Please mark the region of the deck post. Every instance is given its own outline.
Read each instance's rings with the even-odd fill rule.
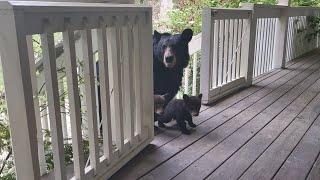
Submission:
[[[243,22],[243,34],[244,34],[241,45],[242,45],[243,52],[241,55],[241,65],[240,76],[245,77],[246,81],[246,86],[250,86],[252,84],[253,74],[253,68],[255,54],[256,32],[257,23],[257,19],[254,14],[254,10],[256,9],[254,4],[250,3],[245,3],[240,5],[243,8],[250,9],[252,10],[251,14],[251,18],[248,19]]]
[[[203,95],[202,101],[206,103],[209,102],[210,98],[209,93],[210,95],[210,90],[212,87],[212,70],[211,66],[212,58],[212,50],[209,48],[203,48],[206,47],[213,47],[213,29],[214,27],[212,19],[212,13],[210,8],[204,8],[202,12],[202,21],[206,23],[202,23],[202,39],[206,39],[206,41],[202,41],[201,48],[202,46],[201,52],[202,56],[201,54],[200,83],[200,91]]]
[[[288,27],[288,8],[290,1],[291,0],[279,0],[278,6],[279,5],[284,7],[280,8],[280,16],[281,17],[277,18],[275,30],[275,35],[276,43],[274,43],[274,51],[275,49],[273,56],[274,63],[273,64],[273,68],[285,68],[285,64],[286,60],[285,61],[286,51],[286,46]]]
[[[0,6],[8,8],[4,11],[1,10],[0,22],[7,25],[0,27],[0,57],[3,68],[6,99],[8,110],[10,126],[10,131],[12,143],[16,175],[16,179],[31,179],[35,180],[40,179],[40,174],[38,154],[37,129],[33,98],[33,94],[28,56],[28,50],[27,46],[26,35],[24,32],[24,16],[18,13],[13,12],[12,7],[6,2],[0,2]]]

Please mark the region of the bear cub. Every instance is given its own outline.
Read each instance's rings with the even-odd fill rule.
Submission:
[[[192,120],[192,116],[198,116],[199,114],[200,109],[201,105],[202,94],[201,94],[197,96],[189,96],[184,94],[182,99],[177,99],[171,100],[165,108],[164,113],[164,114],[158,116],[157,118],[159,127],[165,127],[164,123],[168,123],[173,119],[175,119],[180,130],[185,134],[190,134],[190,130],[187,129],[185,121],[188,122],[189,127],[195,128],[196,126],[193,122]]]
[[[157,114],[163,114],[164,112],[164,108],[167,96],[168,96],[168,92],[167,94],[161,95],[154,95],[154,113]]]

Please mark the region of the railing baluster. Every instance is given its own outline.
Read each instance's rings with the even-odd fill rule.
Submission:
[[[211,47],[213,44],[213,54],[209,61],[211,61],[212,65],[212,69],[210,72],[212,73],[208,75],[212,78],[212,85],[208,87],[213,88],[217,87],[219,83],[219,78],[218,74],[219,70],[219,55],[220,49],[219,42],[220,28],[220,24],[219,20],[211,20],[212,27],[211,28],[211,37],[210,35]]]
[[[125,114],[126,120],[125,127],[125,136],[129,141],[131,146],[135,145],[134,144],[134,129],[135,111],[136,109],[134,105],[135,103],[135,97],[133,75],[133,50],[132,52],[133,43],[132,26],[128,25],[123,27],[122,26],[123,40],[122,38],[123,50],[123,56],[122,56],[124,63],[123,62],[124,75],[123,88],[125,97],[124,95],[123,101],[125,108]]]
[[[237,42],[238,44],[240,40],[241,42],[241,43],[238,49],[237,56],[237,78],[241,77],[240,76],[242,66],[241,68],[241,66],[242,62],[241,64],[242,58],[241,60],[242,48],[242,44],[244,43],[242,37],[243,32],[244,34],[243,29],[243,19],[239,19],[238,22],[238,33]]]
[[[113,81],[113,90],[114,102],[112,106],[113,106],[114,112],[113,121],[114,125],[112,125],[112,134],[114,135],[114,139],[116,143],[116,145],[120,153],[122,152],[124,144],[123,118],[122,98],[122,89],[121,84],[122,86],[121,69],[120,49],[121,47],[120,38],[119,27],[111,27],[107,29],[107,33],[108,37],[107,40],[109,40],[108,46],[112,48],[108,51],[111,55],[112,73]]]
[[[197,77],[198,71],[197,72],[198,61],[198,54],[196,53],[194,53],[193,58],[193,64],[192,79],[192,95],[195,96],[197,92]]]
[[[141,60],[141,54],[140,56],[141,51],[140,46],[140,39],[139,24],[134,24],[133,29],[133,47],[134,51],[133,53],[134,69],[133,71],[134,73],[133,77],[134,75],[133,81],[134,79],[135,93],[135,97],[136,95],[135,102],[136,111],[135,120],[135,133],[139,135],[140,137],[141,133],[141,129],[142,113],[143,108],[142,107],[142,102],[141,75],[141,68],[142,68],[140,63],[135,63],[138,62]],[[136,21],[138,20],[137,18]]]
[[[266,47],[268,43],[267,38],[266,40],[267,33],[266,35],[267,25],[266,20],[268,19],[264,18],[262,19],[261,19],[263,23],[263,26],[262,31],[263,35],[262,42],[261,41],[263,48],[262,47],[262,52],[263,58],[262,56],[261,70],[261,74],[265,73],[266,72],[266,68],[265,65],[267,60]]]
[[[51,134],[53,150],[54,168],[55,178],[60,179],[66,179],[65,167],[64,156],[65,158],[64,151],[64,146],[62,129],[60,107],[59,96],[57,76],[56,65],[55,49],[54,42],[54,38],[52,33],[46,33],[41,35],[41,40],[43,48],[43,53],[44,59],[43,59],[45,75],[46,83],[46,88],[48,101],[50,124]]]
[[[30,71],[31,81],[33,89],[33,96],[35,116],[37,131],[37,136],[38,154],[40,170],[40,174],[43,175],[46,173],[46,162],[45,157],[44,146],[42,128],[40,109],[39,104],[38,91],[37,84],[36,71],[34,53],[32,36],[27,36],[28,55],[29,61]]]
[[[78,87],[77,67],[76,60],[75,44],[74,37],[74,31],[64,31],[63,34],[64,51],[66,59],[66,71],[68,91],[70,115],[71,126],[72,140],[73,157],[74,169],[74,174],[77,179],[84,179],[84,161],[83,144],[81,128],[81,105],[79,92]]]
[[[232,73],[233,71],[231,79],[234,80],[236,79],[237,69],[237,62],[238,64],[237,58],[238,52],[237,54],[238,38],[237,40],[238,36],[237,34],[238,32],[238,19],[234,19],[233,24],[233,45],[232,49],[233,48],[232,52],[233,52],[232,56],[234,63],[233,61],[232,70],[233,68]]]
[[[112,53],[108,49],[111,44],[106,43],[112,37],[107,36],[106,29],[103,27],[97,30],[98,47],[99,61],[99,75],[100,87],[101,109],[102,115],[101,119],[102,123],[103,139],[103,147],[104,155],[109,159],[110,163],[113,159],[113,143],[112,145],[113,135],[112,130],[111,103],[109,81],[111,73],[115,76],[113,72],[110,71],[109,63],[110,59],[109,53]],[[117,95],[119,90],[115,88],[118,86],[114,86],[113,94]],[[119,108],[119,104],[116,105],[115,108]],[[118,115],[122,117],[122,114]],[[115,52],[113,50],[112,54]],[[120,73],[120,68],[119,71]],[[118,102],[119,103],[122,101]]]
[[[223,84],[227,83],[228,64],[229,60],[228,58],[229,44],[229,22],[230,20],[228,19],[226,20],[224,20],[224,41],[223,48],[224,46],[223,57],[223,75],[222,73],[223,80],[222,82]]]
[[[222,85],[223,83],[223,77],[224,71],[223,67],[224,63],[224,42],[225,34],[224,36],[225,31],[224,33],[225,29],[224,31],[225,25],[224,20],[220,20],[219,41],[219,46],[222,48],[219,48],[219,66],[218,70],[219,68],[218,75],[219,79],[218,86]]]
[[[97,103],[96,98],[96,87],[94,73],[95,62],[93,58],[92,41],[92,35],[91,30],[82,30],[81,33],[83,59],[84,63],[84,76],[85,92],[86,106],[87,113],[86,111],[86,116],[88,123],[89,148],[90,166],[96,171],[98,170],[99,160],[98,131],[100,130],[100,126],[98,130],[98,121],[97,114],[99,114],[96,107]]]
[[[233,36],[234,20],[232,19],[230,19],[229,22],[228,35],[229,33],[228,52],[228,67],[227,82],[230,82],[232,80],[233,66],[234,62],[233,61],[233,52],[234,54],[233,45],[233,41],[234,37]]]

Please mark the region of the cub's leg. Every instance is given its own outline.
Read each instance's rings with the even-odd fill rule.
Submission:
[[[193,123],[192,116],[189,112],[187,113],[186,114],[185,120],[189,123],[188,124],[189,126],[193,128],[194,128],[197,126]]]
[[[159,127],[163,127],[162,128],[166,127],[164,123],[167,123],[171,121],[171,118],[165,115],[159,115],[158,113],[157,118]]]
[[[186,124],[184,119],[182,115],[178,116],[177,116],[176,120],[179,128],[183,134],[185,134],[189,135],[191,133],[190,130],[189,131],[186,127]]]

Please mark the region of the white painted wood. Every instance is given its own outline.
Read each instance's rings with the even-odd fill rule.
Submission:
[[[202,41],[201,43],[202,37],[202,33],[200,33],[197,35],[192,37],[192,39],[189,43],[188,46],[189,50],[189,54],[191,55],[196,53],[197,52],[201,50],[201,45]]]
[[[287,9],[282,9],[280,18],[277,19],[275,33],[275,38],[277,41],[278,42],[274,44],[274,55],[273,57],[274,61],[274,68],[285,68],[285,60],[286,46],[285,44],[287,40],[288,22],[288,14]]]
[[[32,36],[27,36],[26,39],[27,37],[28,56],[30,69],[31,83],[32,83],[33,95],[34,107],[35,115],[37,130],[37,136],[38,154],[40,170],[40,174],[43,175],[47,172],[46,164],[43,137],[41,121],[40,109],[39,104],[38,92],[36,75],[35,58],[34,59],[33,43]]]
[[[198,70],[197,72],[198,64],[198,54],[196,53],[194,53],[193,58],[193,64],[192,79],[192,95],[195,96],[197,92],[197,80]]]
[[[112,66],[113,91],[114,101],[112,105],[110,105],[114,107],[112,112],[114,115],[112,119],[112,133],[113,137],[112,138],[115,142],[120,154],[123,149],[124,143],[123,119],[122,97],[122,89],[121,64],[120,49],[121,47],[119,28],[115,27],[111,27],[107,29],[107,33],[108,49],[110,46],[110,50],[108,50],[108,54],[110,54],[109,59],[110,57]]]
[[[15,119],[19,119],[19,123],[12,122],[11,130],[16,130],[12,135],[15,139],[13,145],[17,165],[17,176],[26,179],[40,179],[37,148],[36,124],[29,67],[29,61],[24,59],[28,56],[25,36],[30,34],[38,33],[42,34],[42,38],[44,54],[44,69],[46,85],[46,92],[49,102],[48,115],[45,108],[41,113],[44,127],[50,128],[51,132],[55,165],[55,171],[51,173],[57,179],[66,179],[65,175],[70,173],[69,168],[65,168],[64,161],[64,153],[60,106],[55,58],[53,33],[63,31],[69,42],[64,48],[69,59],[75,59],[74,44],[75,39],[70,35],[76,30],[84,30],[87,34],[92,28],[109,27],[116,25],[117,30],[122,26],[129,22],[135,25],[133,38],[128,35],[128,39],[132,38],[134,42],[126,44],[119,39],[125,40],[124,33],[115,36],[111,33],[108,39],[104,39],[105,47],[103,52],[105,52],[104,64],[99,60],[100,67],[105,68],[100,74],[107,79],[114,80],[109,87],[101,85],[102,89],[108,89],[107,93],[102,92],[102,96],[113,94],[129,84],[123,85],[115,79],[116,74],[121,81],[121,67],[123,62],[129,62],[131,78],[139,77],[131,83],[129,92],[134,94],[129,95],[133,104],[129,109],[134,116],[130,121],[132,125],[128,126],[131,131],[129,136],[133,143],[124,140],[123,132],[125,131],[122,117],[116,116],[109,118],[110,124],[115,124],[115,138],[110,136],[108,144],[110,148],[110,157],[120,153],[121,157],[112,159],[105,156],[100,158],[97,146],[97,122],[91,122],[97,114],[95,100],[94,65],[87,69],[88,74],[85,85],[91,77],[89,88],[82,91],[86,94],[82,99],[87,102],[76,102],[79,97],[75,94],[79,90],[75,80],[76,64],[70,65],[68,79],[73,81],[68,83],[68,91],[71,95],[65,101],[75,106],[69,110],[80,118],[71,117],[72,127],[73,148],[79,152],[74,152],[75,165],[75,178],[80,178],[90,179],[100,177],[109,177],[118,169],[146,146],[153,139],[153,102],[149,100],[153,98],[153,93],[152,61],[152,51],[151,47],[152,37],[151,8],[131,5],[91,4],[82,3],[22,2],[0,2],[0,14],[7,14],[11,8],[15,9],[11,16],[6,17],[0,16],[0,21],[10,25],[6,27],[0,27],[0,35],[1,59],[15,59],[4,65],[9,70],[5,71],[6,85],[14,94],[8,93],[9,115]],[[91,105],[93,115],[85,116],[89,122],[88,134],[90,143],[90,167],[84,168],[84,161],[78,153],[83,153],[81,146],[81,122],[80,107],[84,105],[86,114]],[[80,58],[87,56],[86,60],[92,59],[92,47],[81,47],[80,46]],[[81,37],[81,43],[92,46],[89,34],[86,40]],[[124,102],[118,100],[118,105],[117,111],[121,111],[125,107]],[[113,152],[112,139],[116,139],[117,151]],[[125,57],[131,57],[135,60],[126,61]],[[50,120],[50,125],[46,125],[47,115]],[[117,66],[117,72],[114,73],[113,65]],[[19,27],[19,33],[15,32],[15,26]],[[16,82],[7,85],[12,78]],[[124,49],[123,45],[127,45],[128,53]],[[86,74],[81,74],[83,70],[78,68],[80,74],[86,76]],[[109,116],[117,113],[110,111]],[[23,153],[19,153],[21,149],[25,149]],[[118,84],[118,90],[113,86]],[[132,144],[130,151],[126,150]],[[104,136],[104,143],[108,139]],[[126,16],[130,19],[127,23]],[[5,38],[10,37],[10,42]],[[24,126],[23,130],[17,129]],[[127,92],[121,93],[121,97]],[[110,97],[106,102],[110,103]],[[122,120],[116,122],[116,118]],[[10,51],[6,50],[8,45]],[[105,76],[110,74],[110,78]],[[133,107],[136,106],[136,112]]]
[[[246,19],[250,17],[251,11],[249,10],[242,9],[224,8],[214,8],[216,9],[212,9],[212,14],[213,18],[217,20],[222,19],[238,19],[236,18],[242,19]]]
[[[76,179],[84,179],[84,161],[83,144],[81,128],[81,105],[78,86],[77,66],[76,61],[75,43],[74,36],[74,31],[64,31],[63,34],[64,51],[66,59],[66,74],[67,80],[68,94],[70,114],[71,127],[72,139],[73,161],[74,165],[74,174]]]
[[[242,49],[243,51],[242,46],[243,46],[242,44],[244,43],[242,38],[243,32],[243,21],[244,20],[240,19],[238,21],[238,35],[237,40],[238,44],[239,48],[238,46],[237,59],[237,74],[236,78],[239,78],[240,76],[242,66],[241,65]]]
[[[128,4],[133,4],[134,2],[134,0],[12,0],[15,1],[42,1],[59,2],[76,2],[93,3],[111,3]]]
[[[11,133],[13,151],[15,164],[16,175],[18,179],[40,179],[38,154],[37,137],[35,129],[37,129],[34,108],[32,88],[28,57],[27,44],[25,34],[23,33],[24,25],[22,17],[18,18],[14,16],[13,12],[11,7],[7,8],[6,16],[0,16],[0,22],[8,25],[0,27],[0,56],[4,77],[4,81],[10,126],[10,135]],[[16,19],[17,23],[13,23]]]
[[[84,65],[84,76],[85,92],[87,108],[86,116],[88,123],[89,146],[89,151],[90,165],[94,170],[97,174],[99,164],[99,160],[98,131],[99,131],[98,126],[98,121],[97,114],[98,114],[96,106],[96,85],[95,81],[94,72],[95,62],[93,58],[92,39],[92,34],[90,29],[81,31],[82,42],[82,46]]]
[[[230,82],[232,79],[232,74],[233,70],[232,68],[234,67],[232,67],[234,63],[233,62],[233,53],[234,55],[233,48],[233,26],[234,22],[233,19],[230,19],[229,22],[229,27],[228,32],[229,36],[228,41],[228,65],[227,72],[229,72],[225,75],[227,75],[227,82]]]
[[[247,19],[243,21],[243,35],[242,43],[242,47],[243,51],[241,55],[241,69],[240,76],[244,77],[246,78],[246,82],[248,86],[252,84],[253,72],[253,64],[255,52],[255,44],[256,34],[257,20],[254,16],[250,19]],[[254,6],[251,6],[247,8],[252,8],[254,11]]]
[[[135,62],[133,68],[134,75],[133,81],[134,79],[135,97],[135,106],[136,110],[135,119],[135,135],[138,135],[140,139],[141,133],[142,113],[143,109],[142,104],[142,97],[143,99],[142,92],[142,83],[140,79],[142,79],[141,68],[142,70],[142,63],[138,63],[141,59],[141,54],[140,56],[141,51],[140,40],[140,28],[138,23],[137,25],[138,17],[136,17],[135,20],[136,21],[133,27],[133,47],[134,51],[133,54],[133,61]]]
[[[229,42],[230,36],[229,32],[230,24],[230,19],[226,19],[228,20],[225,20],[224,37],[224,42],[223,49],[224,47],[223,58],[223,73],[224,71],[222,78],[223,76],[223,84],[227,83],[228,82],[227,77],[229,70],[229,60],[230,62],[229,55]]]
[[[63,137],[61,121],[60,104],[59,97],[57,76],[56,67],[56,61],[54,43],[54,38],[52,33],[45,33],[41,35],[41,39],[43,50],[44,62],[44,67],[46,83],[46,88],[48,101],[50,124],[50,129],[52,142],[54,165],[54,169],[55,177],[59,179],[66,179],[65,165],[64,160],[64,152]]]
[[[204,23],[202,23],[202,39],[206,39],[209,41],[202,41],[201,59],[200,72],[200,91],[203,95],[202,99],[203,99],[204,103],[209,101],[209,92],[212,86],[216,86],[216,77],[213,77],[213,73],[216,74],[215,71],[216,73],[215,67],[212,71],[212,65],[211,63],[213,58],[217,59],[217,55],[217,51],[213,51],[210,49],[213,45],[213,41],[216,41],[216,37],[214,40],[213,35],[214,35],[213,31],[216,26],[214,24],[217,22],[212,21],[211,14],[211,9],[205,7],[202,13],[202,18]],[[216,54],[214,58],[212,53]],[[219,46],[215,46],[213,47],[217,47]]]
[[[152,46],[152,12],[150,8],[145,14],[144,18],[139,17],[140,23],[140,38],[141,59],[140,61],[143,65],[141,70],[142,78],[142,96],[143,94],[142,103],[143,115],[142,124],[142,128],[143,128],[142,132],[142,136],[152,140],[154,136],[154,102],[149,100],[153,98],[153,61],[149,61],[152,59],[152,51],[153,53]]]
[[[123,33],[122,43],[123,53],[122,51],[123,67],[124,74],[123,88],[124,94],[123,103],[125,106],[125,111],[124,115],[126,119],[124,126],[125,126],[125,138],[129,141],[131,146],[135,145],[134,144],[134,133],[135,129],[134,127],[135,117],[135,113],[136,109],[134,103],[135,105],[135,98],[133,70],[133,64],[134,66],[133,59],[134,61],[133,54],[133,38],[131,22],[128,22],[127,26],[122,27],[122,35]]]
[[[218,84],[219,86],[223,84],[224,82],[224,78],[223,78],[225,74],[224,61],[224,53],[226,49],[225,46],[225,20],[220,20],[219,38],[219,53],[218,72],[217,77],[218,75]]]
[[[107,36],[106,29],[102,27],[97,30],[99,58],[99,74],[101,98],[102,123],[103,131],[103,145],[104,155],[108,158],[110,162],[114,159],[113,154],[113,146],[112,141],[114,137],[112,136],[116,136],[119,134],[113,134],[112,125],[111,112],[111,108],[110,108],[112,105],[110,99],[110,89],[109,74],[112,73],[114,78],[114,72],[110,72],[109,64],[110,58],[109,54],[111,54],[109,50],[108,51],[109,46],[113,46],[112,45],[107,43],[107,41],[111,38],[109,35],[107,39]],[[116,108],[120,108],[118,104],[114,107]],[[117,93],[115,88],[113,93]],[[114,43],[113,48],[115,45]],[[114,52],[113,50],[112,55]],[[112,61],[114,61],[113,58]]]
[[[218,74],[219,70],[219,51],[220,53],[219,39],[220,21],[218,20],[214,20],[210,23],[212,23],[211,41],[213,41],[210,46],[212,46],[213,44],[212,51],[213,55],[212,56],[210,59],[210,63],[212,67],[209,72],[210,72],[208,77],[211,77],[212,79],[212,83],[209,88],[209,90],[218,86],[218,82],[219,82],[218,78],[219,78]],[[200,82],[200,87],[201,85],[201,80]],[[200,68],[200,72],[201,74],[201,70]]]
[[[184,70],[184,94],[188,94],[189,88],[189,82],[190,70],[190,66],[188,65]]]
[[[238,24],[238,19],[234,19],[232,25],[232,34],[233,38],[231,44],[232,42],[232,52],[231,57],[233,61],[232,66],[231,64],[232,70],[230,79],[232,80],[236,79],[236,74],[237,58],[237,44],[238,46],[237,38],[238,26],[237,22]]]

